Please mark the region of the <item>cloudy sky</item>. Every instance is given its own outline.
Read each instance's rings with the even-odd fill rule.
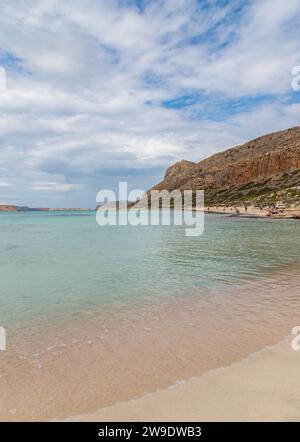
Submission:
[[[299,0],[81,0],[11,0],[0,4],[0,65],[6,69],[7,88],[0,92],[0,203],[12,203],[36,206],[95,206],[96,191],[105,188],[115,188],[119,180],[127,180],[131,188],[148,188],[161,179],[167,165],[184,158],[197,161],[215,152],[271,131],[299,125],[300,93],[291,89],[292,67],[300,64],[300,4]]]

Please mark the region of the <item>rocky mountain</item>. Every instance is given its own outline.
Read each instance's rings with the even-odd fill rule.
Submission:
[[[296,127],[286,130],[269,134],[255,139],[244,144],[225,150],[197,163],[183,160],[173,165],[167,169],[164,180],[153,188],[159,190],[166,189],[170,191],[177,189],[183,190],[188,189],[196,190],[201,189],[205,190],[205,205],[269,205],[280,202],[288,206],[300,204],[300,127]]]

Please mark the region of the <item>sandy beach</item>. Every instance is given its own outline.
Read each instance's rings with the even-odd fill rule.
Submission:
[[[25,335],[23,327],[9,344],[9,351],[1,355],[1,387],[0,420],[9,421],[61,421],[76,416],[76,420],[167,420],[172,421],[185,420],[292,419],[297,415],[293,400],[300,396],[300,384],[297,380],[300,356],[288,346],[266,352],[262,349],[275,345],[288,335],[295,326],[300,325],[299,308],[299,267],[284,269],[284,273],[272,274],[270,279],[259,279],[215,293],[206,289],[207,296],[190,295],[171,301],[114,311],[110,308],[106,314],[94,310],[72,320],[62,318],[44,328],[31,328]]]
[[[225,214],[236,215],[238,211],[239,216],[257,217],[264,218],[266,217],[279,218],[284,218],[288,219],[293,218],[300,218],[300,208],[298,207],[284,208],[280,208],[272,213],[270,213],[270,209],[266,207],[262,208],[251,206],[246,207],[244,206],[211,206],[204,209],[205,213],[221,214]]]
[[[160,413],[160,419],[185,419],[189,417],[215,419],[218,411],[210,413],[209,404],[214,404],[215,391],[210,399],[204,392],[186,396],[184,391],[190,380],[242,361],[250,355],[277,343],[290,334],[293,327],[300,324],[299,223],[295,221],[275,222],[259,219],[239,219],[228,216],[206,216],[205,236],[188,241],[181,227],[166,226],[150,229],[130,227],[125,235],[121,226],[114,230],[98,228],[93,215],[48,214],[39,213],[5,216],[2,222],[2,308],[1,325],[7,328],[7,351],[1,353],[0,364],[0,421],[60,421],[75,416],[88,416],[92,413],[142,398],[156,397],[157,392],[178,391],[173,385],[183,388],[184,399],[173,400],[169,408],[170,417]],[[113,413],[112,418],[139,419],[125,405],[126,413]],[[202,397],[205,416],[193,402],[199,402]],[[243,392],[247,377],[243,375],[239,391]],[[277,369],[276,362],[270,364],[272,370]],[[18,280],[13,277],[18,266]],[[144,417],[152,420],[151,411]],[[256,400],[260,404],[260,388]],[[181,413],[182,404],[187,415]],[[252,378],[259,380],[259,373]],[[220,385],[225,381],[222,375]]]
[[[300,419],[300,379],[299,374],[300,352],[292,349],[291,345],[292,337],[290,336],[276,345],[252,354],[241,361],[228,366],[208,371],[200,376],[145,396],[139,399],[119,403],[110,407],[103,408],[92,414],[83,415],[67,419],[73,421],[233,421],[296,421]]]

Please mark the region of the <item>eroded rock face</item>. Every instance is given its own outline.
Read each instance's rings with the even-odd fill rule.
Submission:
[[[229,204],[233,201],[245,201],[263,203],[270,203],[277,198],[277,191],[281,192],[281,198],[285,200],[284,190],[293,195],[293,199],[300,197],[298,186],[300,186],[300,126],[263,136],[239,146],[218,153],[198,163],[182,160],[167,169],[164,180],[154,188],[159,190],[166,189],[170,191],[176,189],[190,189],[194,190],[205,189],[206,201],[210,203],[220,202]]]
[[[191,178],[193,174],[197,175],[198,169],[197,164],[186,160],[183,160],[177,163],[176,163],[167,169],[164,180],[161,184],[168,183],[168,186],[172,188],[169,190],[171,190],[180,188],[186,184]]]

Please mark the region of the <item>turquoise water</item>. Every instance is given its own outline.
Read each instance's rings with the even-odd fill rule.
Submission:
[[[82,312],[98,309],[105,311],[117,310],[137,304],[146,305],[184,296],[193,293],[199,296],[208,296],[212,292],[257,278],[266,278],[276,272],[284,272],[292,266],[300,262],[300,249],[299,245],[300,223],[296,220],[245,219],[213,215],[205,216],[205,233],[199,237],[186,237],[182,226],[98,226],[93,212],[30,212],[26,213],[0,213],[0,324],[4,326],[25,324],[30,322],[41,323],[54,317],[74,318]]]

